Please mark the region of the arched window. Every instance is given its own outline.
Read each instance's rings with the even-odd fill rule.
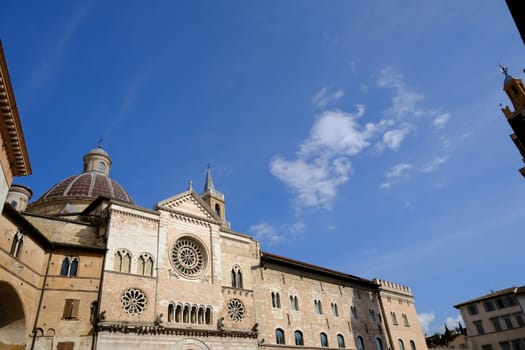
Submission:
[[[320,334],[320,343],[322,347],[328,347],[328,339],[326,334],[322,332]]]
[[[137,261],[137,274],[147,276],[152,276],[153,274],[153,257],[148,253],[142,253],[139,257]]]
[[[216,203],[214,207],[215,212],[217,216],[221,217],[221,209],[220,205]]]
[[[115,253],[114,260],[114,270],[118,272],[130,273],[131,257],[131,253],[125,249],[120,249]]]
[[[392,323],[395,325],[398,325],[397,318],[395,312],[391,312],[390,314],[391,314]]]
[[[191,313],[190,322],[191,323],[193,324],[197,322],[197,306],[195,305],[193,305],[191,309]]]
[[[75,276],[77,275],[78,267],[78,258],[73,256],[69,256],[64,258],[62,262],[61,267],[60,275],[63,276]]]
[[[280,302],[280,294],[277,292],[273,292],[271,293],[272,299],[272,307],[275,308],[279,308],[281,307]]]
[[[304,345],[303,334],[301,331],[297,330],[294,332],[295,344],[296,345]]]
[[[14,235],[12,244],[10,252],[11,255],[17,258],[19,257],[22,248],[23,242],[23,235],[20,230],[17,230]]]
[[[398,339],[398,345],[399,349],[397,350],[404,350],[404,344],[402,339]]]
[[[321,314],[323,313],[322,309],[322,305],[320,300],[314,300],[315,310],[317,314]]]
[[[336,303],[332,303],[331,305],[332,311],[333,316],[337,317],[339,316],[337,304]]]
[[[183,311],[183,323],[189,323],[190,312],[190,308],[189,305],[185,305]]]
[[[211,324],[211,319],[212,321],[211,314],[211,308],[207,307],[206,309],[205,316],[205,323],[207,324]]]
[[[356,307],[352,305],[350,308],[352,319],[357,319],[357,314]]]
[[[411,350],[416,350],[416,346],[414,341],[412,340],[410,340],[410,346]]]
[[[292,295],[290,296],[291,310],[298,311],[299,311],[298,300],[297,296],[292,296]]]
[[[278,328],[275,331],[276,340],[276,344],[285,344],[285,338],[284,331],[282,329]]]
[[[337,336],[338,348],[345,348],[345,343],[343,335],[339,334]]]
[[[174,306],[173,304],[169,304],[168,309],[168,322],[173,322],[174,320]]]
[[[378,337],[375,338],[376,346],[376,350],[383,350],[382,342],[380,338]]]
[[[177,305],[175,311],[175,322],[182,322],[182,319],[183,309],[181,305]]]
[[[97,170],[104,173],[106,169],[106,166],[104,162],[99,162],[97,165]]]
[[[360,336],[358,336],[357,339],[357,349],[360,350],[364,350],[364,342],[362,337]]]
[[[369,309],[369,316],[371,321],[374,322],[376,321],[375,312],[373,309]]]
[[[402,316],[403,321],[404,325],[404,326],[409,327],[410,325],[406,314],[403,313]]]
[[[234,288],[243,288],[242,274],[241,269],[238,265],[234,265],[234,266],[231,271],[231,286]]]

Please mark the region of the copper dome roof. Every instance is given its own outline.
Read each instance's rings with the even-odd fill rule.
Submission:
[[[95,198],[102,196],[134,204],[134,202],[131,197],[123,188],[119,183],[103,174],[94,172],[88,172],[68,177],[56,184],[42,196],[39,200],[43,200],[63,198]]]
[[[75,198],[76,199],[94,199],[103,196],[108,198],[115,199],[131,204],[135,204],[131,197],[123,188],[119,183],[109,177],[109,169],[112,162],[108,153],[99,146],[99,147],[92,150],[83,157],[84,166],[82,174],[70,176],[59,182],[46,192],[37,202],[59,199]]]

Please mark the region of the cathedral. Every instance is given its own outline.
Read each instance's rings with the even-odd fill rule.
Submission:
[[[84,154],[82,172],[65,178],[54,185],[35,201],[30,188],[12,183],[13,177],[31,174],[29,158],[2,48],[0,44],[0,205],[2,212],[0,219],[0,350],[36,349],[41,350],[148,350],[252,350],[291,349],[426,350],[425,341],[418,319],[411,290],[405,285],[377,279],[371,280],[265,252],[252,236],[234,231],[227,220],[225,197],[216,188],[209,168],[206,175],[203,191],[199,193],[191,186],[185,191],[157,202],[153,210],[138,206],[127,191],[109,175],[113,158],[100,146]]]
[[[158,202],[153,209],[140,208],[123,187],[109,176],[113,160],[100,145],[83,156],[83,172],[65,178],[54,185],[37,200],[31,201],[32,191],[25,186],[12,185],[7,195],[0,226],[0,349],[168,349],[172,350],[301,348],[308,349],[328,348],[418,350],[427,349],[409,287],[387,281],[366,279],[265,252],[253,237],[233,230],[226,218],[226,203],[224,195],[216,189],[210,168],[207,172],[203,191],[199,193],[191,186],[185,191]]]

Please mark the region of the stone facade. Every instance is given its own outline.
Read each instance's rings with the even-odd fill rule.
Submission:
[[[390,282],[374,281],[262,252],[258,241],[248,235],[233,231],[227,221],[224,196],[215,190],[209,169],[204,192],[199,195],[193,188],[157,203],[153,210],[138,207],[131,201],[123,201],[96,193],[96,186],[72,182],[70,177],[54,186],[53,196],[45,195],[25,208],[20,206],[18,211],[6,204],[0,227],[0,306],[8,308],[10,316],[0,324],[0,348],[57,349],[239,349],[243,350],[300,347],[306,349],[332,348],[405,350],[398,347],[398,339],[403,339],[407,347],[413,342],[413,349],[426,349],[416,314],[413,297],[409,289]],[[109,176],[110,156],[102,168],[97,165],[97,157],[106,152],[97,148],[86,155],[84,162],[90,165],[83,174],[102,170]],[[411,326],[399,327],[389,324],[389,312],[407,315]],[[19,252],[15,250],[20,234],[24,238]],[[11,194],[16,197],[21,193],[19,188]],[[63,190],[63,197],[55,194]],[[131,198],[121,193],[121,198]]]

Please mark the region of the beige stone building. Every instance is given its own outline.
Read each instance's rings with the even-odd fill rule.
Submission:
[[[466,326],[471,349],[475,350],[521,350],[525,349],[525,316],[522,302],[525,294],[525,287],[513,287],[494,292],[459,304],[455,306],[460,311]]]
[[[59,181],[33,203],[30,199],[31,191],[23,186],[14,186],[9,194],[10,203],[16,203],[16,209],[6,203],[0,225],[0,310],[7,310],[0,326],[0,349],[217,349],[326,348],[418,350],[426,348],[410,289],[398,284],[380,280],[370,280],[264,252],[252,236],[234,231],[226,219],[226,202],[223,194],[216,190],[209,169],[206,175],[204,190],[200,195],[190,186],[186,191],[157,203],[154,209],[140,208],[118,182],[108,177],[113,160],[99,146],[84,156],[82,172]]]

